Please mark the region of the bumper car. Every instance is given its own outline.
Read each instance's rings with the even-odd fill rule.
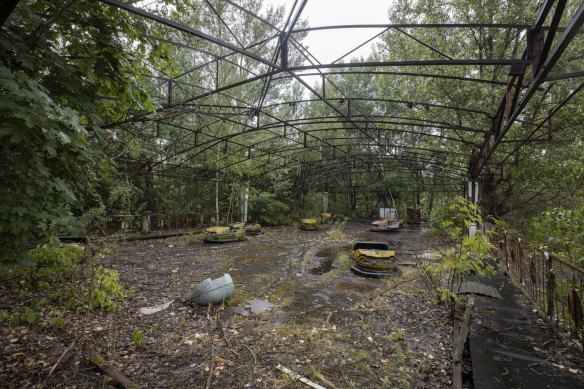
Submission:
[[[233,227],[239,228],[244,230],[245,235],[256,235],[261,234],[261,225],[257,223],[245,223],[241,222],[243,223],[237,223],[230,226]]]
[[[385,218],[387,219],[382,219],[372,222],[370,227],[370,231],[380,232],[398,231],[400,227],[400,223],[398,219],[394,218]]]
[[[205,236],[202,240],[206,243],[225,243],[241,241],[245,240],[245,234],[244,229],[234,226],[227,227],[225,226],[216,226],[216,227],[207,228]]]
[[[322,223],[327,223],[331,221],[332,221],[332,217],[333,217],[332,213],[326,212],[324,212],[320,214],[321,219]]]
[[[300,224],[300,229],[303,230],[318,230],[318,226],[317,221],[316,219],[301,219]]]
[[[386,276],[397,275],[401,273],[396,263],[395,251],[390,250],[387,243],[377,242],[366,242],[358,241],[353,244],[352,251],[352,257],[354,264],[351,268],[352,272],[358,275],[368,277],[375,277],[377,278]]]
[[[246,223],[244,229],[246,235],[256,235],[261,234],[261,225],[258,223]]]

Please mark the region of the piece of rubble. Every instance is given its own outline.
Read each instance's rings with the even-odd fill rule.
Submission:
[[[291,316],[287,313],[283,311],[279,310],[274,313],[274,315],[268,317],[264,320],[272,322],[277,325],[287,322],[291,320]]]
[[[159,312],[168,308],[174,301],[175,300],[171,300],[171,301],[157,305],[148,307],[144,307],[140,308],[139,312],[142,314],[146,315],[150,315]]]
[[[228,307],[223,311],[222,316],[223,320],[229,320],[233,314],[237,314],[246,317],[250,316],[250,312],[243,306],[241,305],[237,305],[239,306],[232,307]]]
[[[273,308],[274,306],[273,304],[267,301],[263,300],[251,300],[246,302],[245,307],[250,309],[252,314],[259,314],[265,311]]]

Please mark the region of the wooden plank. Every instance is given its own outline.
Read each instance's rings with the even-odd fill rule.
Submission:
[[[452,389],[462,389],[462,365],[459,361],[458,363],[453,363],[452,380]],[[460,332],[460,327],[461,321],[455,317],[453,325],[453,341],[454,339],[453,350],[456,346],[456,342],[459,336]]]
[[[456,363],[461,361],[463,352],[467,337],[470,324],[470,320],[472,315],[472,311],[474,306],[474,296],[472,295],[467,299],[466,309],[464,314],[462,323],[460,329],[459,335],[457,339],[455,339],[455,348],[453,352],[453,361]]]
[[[462,389],[462,356],[466,342],[467,337],[474,304],[474,295],[470,295],[467,301],[465,312],[461,321],[457,319],[454,320],[454,326],[453,337],[454,341],[453,356],[453,373],[452,384],[454,389]]]
[[[103,372],[109,376],[114,380],[120,385],[126,389],[134,389],[138,388],[138,385],[134,383],[129,379],[125,376],[118,370],[112,366],[103,358],[96,353],[90,352],[88,355],[88,359],[98,368]]]

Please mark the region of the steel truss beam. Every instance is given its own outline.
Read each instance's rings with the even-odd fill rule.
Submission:
[[[389,75],[413,77],[432,78],[479,83],[498,85],[507,85],[506,82],[466,77],[461,77],[427,73],[405,72],[377,71],[362,71],[349,70],[345,71],[332,71],[316,73],[303,73],[298,75],[302,77],[307,76],[318,76],[349,75],[363,74],[364,75]],[[279,79],[285,79],[293,77],[287,74],[283,74],[274,78]]]
[[[472,178],[477,178],[506,134],[530,101],[541,84],[545,82],[547,76],[570,43],[578,33],[584,21],[584,3],[581,4],[551,52],[548,57],[541,57],[545,53],[544,48],[550,46],[559,22],[564,10],[565,0],[559,0],[548,35],[542,46],[539,39],[541,27],[555,0],[548,0],[543,7],[531,33],[532,38],[536,41],[531,44],[527,51],[531,50],[532,63],[534,68],[533,78],[523,96],[518,101],[519,93],[516,83],[523,75],[514,76],[511,80],[497,112],[490,132],[479,151],[471,159],[469,173]]]
[[[278,65],[259,56],[244,49],[221,40],[183,24],[160,16],[117,0],[98,0],[104,3],[137,15],[146,19],[152,20],[156,22],[197,37],[215,44],[219,46],[224,47],[232,51],[246,56],[259,62],[274,68],[279,69]]]
[[[301,71],[319,69],[342,68],[385,67],[430,66],[486,66],[491,65],[495,66],[504,65],[527,66],[529,61],[521,59],[447,59],[443,60],[414,60],[392,61],[383,61],[340,63],[321,64],[313,65],[290,66],[287,70],[296,72]],[[302,76],[302,74],[296,74],[296,76]]]
[[[497,24],[479,23],[451,23],[453,24],[435,23],[420,24],[412,23],[398,23],[396,24],[360,24],[338,25],[322,26],[298,29],[293,30],[292,33],[300,33],[325,30],[352,29],[380,29],[415,28],[413,29],[422,28],[430,29],[457,28],[465,29],[474,28],[510,29],[515,30],[526,30],[532,27],[531,25],[525,24],[507,24],[501,23]]]
[[[230,5],[276,30],[278,34],[245,48],[208,1],[210,7],[240,46],[234,45],[183,24],[154,14],[118,0],[99,0],[105,3],[230,50],[228,54],[220,56],[210,53],[215,59],[187,71],[183,75],[236,54],[246,56],[261,64],[257,75],[245,68],[253,77],[222,86],[216,84],[214,88],[180,101],[173,101],[170,88],[167,103],[156,112],[168,111],[179,115],[193,102],[200,108],[187,108],[190,114],[202,107],[208,97],[258,81],[265,82],[255,107],[237,107],[243,110],[226,118],[222,112],[197,112],[244,127],[243,131],[217,137],[197,146],[197,155],[223,142],[233,144],[244,149],[252,146],[234,138],[256,131],[269,131],[277,135],[252,145],[256,150],[256,158],[285,154],[289,159],[296,150],[312,150],[312,146],[307,146],[307,139],[313,139],[325,147],[329,147],[363,163],[367,159],[346,150],[346,145],[333,144],[338,138],[320,138],[314,134],[324,131],[342,129],[359,131],[361,136],[353,138],[362,145],[379,147],[383,151],[388,146],[374,133],[392,131],[432,136],[426,133],[380,127],[387,125],[445,129],[480,133],[484,131],[459,125],[455,126],[443,121],[422,119],[415,123],[416,119],[399,118],[405,122],[376,120],[374,116],[363,112],[358,103],[362,101],[384,101],[380,99],[370,99],[345,96],[328,77],[334,75],[377,74],[445,79],[508,86],[495,114],[490,116],[491,126],[477,155],[471,159],[470,176],[476,178],[513,124],[521,121],[519,117],[537,90],[546,81],[582,77],[583,72],[555,75],[549,73],[575,35],[581,33],[583,3],[565,29],[559,26],[567,0],[558,0],[549,28],[542,26],[557,0],[546,0],[534,25],[515,24],[458,23],[454,24],[359,24],[302,28],[293,28],[307,0],[297,0],[289,15],[287,25],[280,29],[261,17],[229,0],[224,0]],[[365,43],[392,29],[407,36],[445,58],[430,60],[379,61],[343,63],[319,63],[310,52],[294,39],[294,35],[316,31],[346,29],[352,28],[383,29]],[[454,59],[413,36],[411,30],[429,28],[527,30],[527,48],[521,58],[475,59]],[[264,104],[271,81],[293,78],[314,94],[316,98],[338,114],[332,117],[306,120],[288,120],[276,117],[269,112],[270,108],[289,103]],[[425,73],[384,71],[377,68],[420,66],[502,66],[511,66],[509,83],[495,81]],[[297,149],[286,147],[275,150],[262,150],[256,146],[281,138],[275,132],[283,127],[293,129],[301,135],[299,140],[284,136],[285,140],[305,145]],[[289,67],[286,53],[289,39],[308,60],[310,64]],[[326,98],[324,87],[325,79],[348,101],[347,112]],[[271,60],[265,59],[248,49],[267,44],[279,36],[280,40]],[[323,92],[319,93],[301,78],[308,75],[320,75],[323,79]],[[424,107],[434,107],[481,115],[480,119],[487,120],[488,113],[475,110],[422,103]],[[250,113],[251,108],[258,115],[257,126],[251,126],[239,120]],[[523,82],[525,67],[531,64],[533,77],[526,87]],[[338,128],[303,129],[303,125],[328,125],[341,124]],[[441,138],[477,147],[457,133],[458,138]],[[259,116],[270,118],[270,122],[260,125]],[[563,33],[552,48],[555,35],[559,30]],[[0,5],[19,2],[12,0],[0,0]],[[388,100],[395,103],[416,104],[408,101]],[[322,69],[345,69],[345,71],[322,71]],[[189,147],[178,154],[192,151],[194,147]],[[0,23],[4,14],[4,6],[0,12]],[[140,115],[125,122],[138,121]],[[117,123],[103,128],[110,128],[121,124]],[[343,56],[339,60],[354,51],[362,44]],[[214,135],[204,134],[210,138]]]

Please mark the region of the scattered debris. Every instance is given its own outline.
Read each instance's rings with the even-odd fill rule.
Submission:
[[[461,285],[459,289],[459,294],[477,294],[500,299],[501,296],[496,288],[479,282],[473,281],[464,281]]]
[[[272,329],[282,324],[291,320],[291,316],[282,310],[278,310],[272,315],[258,319],[260,320],[274,323],[266,326],[256,327],[255,321],[250,319],[243,322],[241,326],[242,331],[247,332],[260,332]],[[240,306],[227,308],[224,313],[224,318],[230,318],[235,313],[248,317],[252,315],[260,314],[274,307],[274,305],[265,300],[252,300],[245,303],[244,307]]]
[[[270,316],[265,319],[266,321],[270,321],[277,325],[287,322],[291,320],[291,316],[285,312],[280,310],[274,313],[274,316]]]
[[[159,312],[168,308],[174,301],[175,300],[172,300],[165,303],[149,307],[144,307],[140,308],[139,312],[144,315],[150,315]]]
[[[293,378],[313,388],[318,389],[326,389],[326,388],[309,380],[306,378],[299,375],[288,368],[281,365],[277,365],[276,368],[281,371],[287,374]]]
[[[264,300],[252,300],[247,302],[246,301],[245,307],[250,309],[253,314],[259,314],[274,307],[274,305]]]
[[[10,387],[36,387],[48,376],[46,387],[66,386],[89,387],[103,384],[105,375],[87,369],[85,351],[91,349],[131,381],[142,387],[205,387],[210,379],[210,388],[308,387],[275,368],[278,363],[328,388],[405,387],[444,389],[452,387],[452,321],[444,305],[433,304],[436,295],[425,290],[420,267],[402,267],[403,276],[385,279],[357,277],[349,272],[348,250],[350,242],[369,239],[376,234],[367,230],[367,224],[352,222],[345,227],[346,241],[337,244],[344,257],[332,254],[334,271],[320,277],[310,276],[304,256],[307,251],[315,253],[311,263],[316,262],[324,233],[306,234],[289,227],[267,229],[253,240],[253,245],[220,246],[204,245],[199,236],[185,236],[159,240],[124,242],[102,260],[102,264],[119,272],[121,284],[132,290],[135,297],[119,300],[120,310],[110,313],[79,314],[63,309],[64,329],[51,325],[49,308],[41,308],[41,325],[0,326],[0,337],[6,340],[0,356],[0,381]],[[233,306],[200,306],[191,302],[193,282],[228,273],[238,281]],[[556,370],[575,378],[584,377],[579,358],[574,357],[557,341],[537,345],[543,358],[566,368]],[[421,254],[431,238],[407,227],[392,239],[392,247],[405,247]],[[18,290],[0,284],[0,297],[4,310],[23,312],[27,306],[31,307],[40,298],[19,300]],[[140,308],[171,301],[175,302],[161,314],[145,315],[140,313]],[[267,301],[274,306],[255,315],[248,300]],[[147,339],[141,347],[135,347],[131,336],[136,329]],[[492,323],[484,321],[489,327],[505,328],[516,322]],[[68,352],[64,352],[77,334],[83,334]],[[48,289],[43,297],[49,299],[52,290]],[[434,259],[428,254],[420,262]],[[50,375],[51,368],[64,355]],[[211,346],[216,355],[211,359]],[[117,385],[112,381],[104,385]]]
[[[235,289],[233,281],[229,274],[225,273],[223,277],[212,280],[209,277],[197,285],[197,287],[193,289],[192,296],[192,300],[196,303],[200,305],[216,304],[224,301],[233,296]]]
[[[241,327],[242,331],[249,332],[253,331],[255,327],[255,322],[252,320],[247,320],[245,321],[244,321]]]
[[[228,307],[223,311],[222,316],[223,320],[229,320],[233,314],[236,314],[247,317],[250,316],[250,312],[243,306],[241,305],[237,305],[239,306],[232,307]]]
[[[87,358],[98,368],[110,377],[124,388],[129,389],[138,388],[138,386],[129,379],[118,370],[114,367],[102,357],[94,353],[90,353]]]

